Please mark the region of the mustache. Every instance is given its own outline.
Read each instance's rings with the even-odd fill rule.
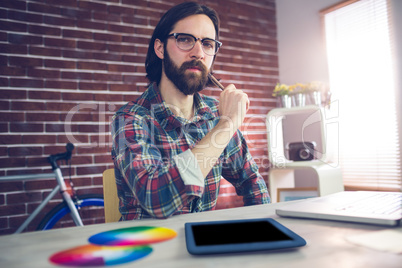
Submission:
[[[197,60],[191,60],[193,61],[184,62],[180,68],[181,70],[185,70],[189,68],[197,67],[198,68],[203,72],[207,72],[207,68],[206,67],[201,61]]]

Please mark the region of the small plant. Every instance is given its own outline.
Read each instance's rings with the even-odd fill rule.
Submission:
[[[280,96],[288,95],[294,90],[288,86],[289,85],[277,83],[274,90],[272,95],[275,97]]]
[[[318,81],[314,81],[306,84],[301,83],[297,83],[292,85],[288,85],[279,83],[277,83],[273,92],[272,96],[275,97],[287,95],[291,95],[299,93],[320,92],[324,92],[326,89],[324,83]]]

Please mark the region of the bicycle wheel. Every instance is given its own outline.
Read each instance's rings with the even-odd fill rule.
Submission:
[[[65,202],[59,204],[50,211],[43,219],[39,224],[36,230],[46,230],[50,229],[65,216],[70,213],[70,210]],[[76,202],[76,206],[82,218],[81,213],[84,207],[90,209],[104,207],[104,202],[103,195],[99,194],[87,194],[78,196],[78,202]]]

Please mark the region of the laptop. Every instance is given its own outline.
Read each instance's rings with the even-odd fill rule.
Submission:
[[[302,218],[342,221],[371,224],[389,226],[397,226],[401,224],[402,214],[402,192],[387,192],[365,191],[344,191],[316,198],[312,198],[286,204],[276,209],[276,214],[280,216]]]

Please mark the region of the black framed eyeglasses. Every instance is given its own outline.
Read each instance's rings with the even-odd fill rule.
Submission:
[[[210,56],[214,56],[222,45],[222,43],[216,40],[209,38],[203,38],[205,39],[197,38],[191,34],[181,33],[172,33],[167,36],[168,38],[173,36],[176,40],[176,44],[178,48],[184,51],[189,51],[194,47],[197,40],[200,40],[204,53]]]

